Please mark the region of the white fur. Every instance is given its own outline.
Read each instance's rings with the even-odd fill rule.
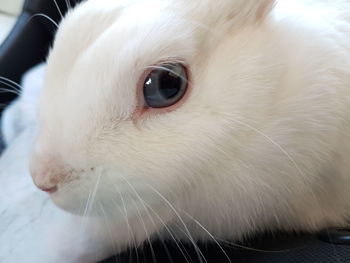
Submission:
[[[37,126],[37,114],[38,94],[40,94],[43,84],[44,77],[45,71],[45,64],[41,64],[28,71],[23,80],[22,87],[24,87],[21,92],[21,96],[18,98],[10,105],[4,110],[2,119],[1,120],[1,124],[3,136],[4,141],[6,145],[10,145],[18,135],[19,135],[29,126]]]
[[[39,133],[32,162],[33,176],[36,184],[49,186],[53,181],[58,182],[58,191],[50,196],[58,206],[76,213],[84,214],[84,207],[89,199],[88,214],[107,222],[106,226],[111,234],[106,242],[106,255],[148,240],[149,236],[171,237],[169,231],[178,238],[190,240],[213,240],[207,231],[217,239],[240,239],[254,231],[275,229],[313,231],[330,226],[346,226],[350,216],[350,2],[343,0],[297,0],[265,1],[223,0],[216,1],[154,0],[140,1],[90,0],[80,5],[63,20],[49,58],[45,85],[39,104]],[[148,115],[133,121],[131,117],[137,105],[136,86],[146,66],[179,58],[189,65],[192,78],[192,90],[185,103],[172,112]],[[70,175],[62,182],[58,179],[68,171]]]

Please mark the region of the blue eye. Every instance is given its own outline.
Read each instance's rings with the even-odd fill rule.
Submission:
[[[181,100],[185,94],[188,87],[188,80],[187,71],[185,66],[179,63],[172,64],[166,64],[156,67],[149,74],[146,78],[144,83],[143,92],[144,96],[145,106],[152,108],[163,108],[171,106],[175,104]]]

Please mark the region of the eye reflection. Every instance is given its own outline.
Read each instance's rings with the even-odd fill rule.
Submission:
[[[180,101],[186,92],[188,85],[188,81],[187,74],[185,66],[179,63],[173,64],[165,64],[160,67],[155,69],[150,72],[146,79],[144,84],[143,91],[144,96],[145,106],[152,108],[163,108],[171,106]]]

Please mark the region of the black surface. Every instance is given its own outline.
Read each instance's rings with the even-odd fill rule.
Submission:
[[[160,242],[154,242],[152,245],[154,252],[154,257],[151,250],[150,245],[136,251],[130,251],[104,261],[101,263],[123,263],[134,262],[145,263],[156,262],[161,263],[165,262],[184,263],[190,262],[197,263],[201,262],[216,263],[227,262],[252,263],[345,263],[350,262],[350,246],[344,245],[336,245],[326,242],[320,240],[317,235],[296,235],[280,234],[275,236],[267,236],[258,238],[251,242],[246,244],[250,249],[244,249],[225,244],[221,244],[229,259],[225,255],[218,245],[214,243],[198,245],[203,254],[206,259],[199,260],[195,249],[189,245],[184,245],[183,250],[187,258],[184,257],[177,246],[173,243],[166,243],[165,245]]]
[[[56,30],[56,26],[46,18],[39,15],[40,14],[46,15],[57,23],[61,20],[61,15],[58,10],[59,8],[63,14],[67,11],[66,0],[57,0],[58,7],[57,8],[54,1],[42,0],[26,0],[22,12],[10,34],[0,46],[0,76],[11,80],[19,84],[24,73],[33,66],[45,60],[50,46],[54,37]],[[0,100],[0,105],[7,104],[17,96],[10,92],[6,93],[1,93]],[[0,88],[12,88],[9,86],[1,82],[10,83],[0,77]],[[70,0],[72,6],[79,1]]]
[[[320,240],[331,243],[339,245],[346,245],[350,246],[350,229],[339,228],[336,228],[332,229],[328,229],[330,230],[320,232],[318,236]]]

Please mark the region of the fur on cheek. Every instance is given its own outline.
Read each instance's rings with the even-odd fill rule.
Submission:
[[[222,239],[241,239],[257,231],[272,230],[314,231],[328,226],[348,226],[350,206],[349,156],[350,142],[350,95],[349,91],[350,59],[349,37],[350,33],[349,4],[344,1],[291,1],[299,8],[289,8],[288,1],[256,0],[192,1],[178,0],[123,1],[91,0],[83,3],[69,14],[62,23],[49,57],[44,87],[39,102],[26,104],[27,100],[20,101],[18,105],[35,107],[39,104],[40,113],[33,126],[27,125],[29,130],[41,127],[35,146],[40,155],[33,157],[37,166],[44,163],[48,155],[62,158],[44,166],[43,181],[65,186],[50,196],[59,207],[77,214],[71,228],[57,227],[61,231],[53,232],[52,240],[60,240],[60,232],[68,235],[69,253],[86,259],[93,253],[106,255],[120,252],[131,246],[136,247],[158,235],[170,238],[172,233],[176,238],[192,242],[198,240],[210,241],[214,237]],[[137,90],[142,74],[158,62],[176,58],[180,60],[191,70],[191,90],[187,97],[173,109],[135,118],[133,116],[142,98],[142,89]],[[82,225],[89,240],[76,244],[68,230]],[[75,171],[80,179],[72,181],[63,180],[65,170]],[[24,108],[19,107],[20,114],[16,117],[29,118]],[[91,220],[92,224],[83,224],[84,220]]]

